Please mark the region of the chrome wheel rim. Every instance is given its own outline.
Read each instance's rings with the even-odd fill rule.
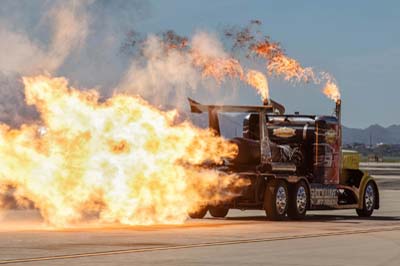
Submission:
[[[303,213],[305,211],[307,203],[307,194],[305,188],[302,186],[300,186],[297,191],[297,195],[296,202],[297,209],[299,213]]]
[[[286,210],[287,200],[286,189],[285,191],[284,187],[280,186],[277,190],[276,197],[276,206],[277,212],[281,215],[283,215],[284,214]]]
[[[366,188],[365,193],[365,208],[367,211],[371,211],[373,209],[374,205],[374,201],[375,197],[374,193],[374,189],[370,183]]]

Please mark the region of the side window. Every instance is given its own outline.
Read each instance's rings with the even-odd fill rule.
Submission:
[[[249,118],[249,138],[255,140],[259,140],[259,119],[258,115],[254,114],[251,114]]]

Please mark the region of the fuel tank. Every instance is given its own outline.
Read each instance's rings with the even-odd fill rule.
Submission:
[[[307,142],[314,142],[315,138],[315,121],[314,117],[310,116],[290,116],[287,115],[283,116],[268,116],[268,133],[270,140],[276,143],[281,144],[285,144]],[[243,125],[243,137],[252,139],[259,140],[259,131],[258,114],[249,114],[245,119]]]

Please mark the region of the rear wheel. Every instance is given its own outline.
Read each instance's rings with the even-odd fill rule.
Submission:
[[[356,209],[356,211],[359,217],[370,217],[372,214],[374,210],[376,203],[377,196],[376,195],[376,189],[374,184],[370,180],[367,184],[364,191],[362,201],[363,199],[363,208],[361,209]]]
[[[289,199],[288,216],[293,219],[302,219],[305,217],[307,209],[309,197],[308,187],[305,181],[301,180],[295,184],[292,184],[289,188]]]
[[[206,214],[208,210],[208,207],[206,206],[202,206],[200,207],[196,210],[188,213],[189,217],[195,219],[200,219],[204,218],[204,217]]]
[[[210,206],[209,208],[209,212],[212,217],[221,218],[225,218],[229,211],[229,208],[221,206]]]
[[[276,179],[269,182],[265,193],[264,202],[264,207],[267,215],[270,220],[281,220],[285,217],[288,207],[288,190],[286,182],[282,180],[276,180]]]

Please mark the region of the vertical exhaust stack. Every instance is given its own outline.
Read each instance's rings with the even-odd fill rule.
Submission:
[[[335,111],[335,115],[337,118],[339,125],[340,127],[341,125],[341,106],[342,102],[341,104],[341,99],[338,99],[336,102]]]
[[[335,110],[335,114],[337,118],[338,122],[338,136],[339,154],[339,167],[341,167],[342,161],[342,132],[341,115],[341,103],[342,105],[341,99],[337,99],[336,102]],[[340,176],[340,173],[339,174]]]
[[[267,113],[266,111],[262,111],[260,112],[259,113],[259,119],[260,139],[260,149],[261,159],[260,163],[263,165],[270,165],[272,162],[272,154],[268,132],[267,123]],[[263,105],[265,106],[269,106],[270,102],[268,98],[264,98],[263,101]]]

